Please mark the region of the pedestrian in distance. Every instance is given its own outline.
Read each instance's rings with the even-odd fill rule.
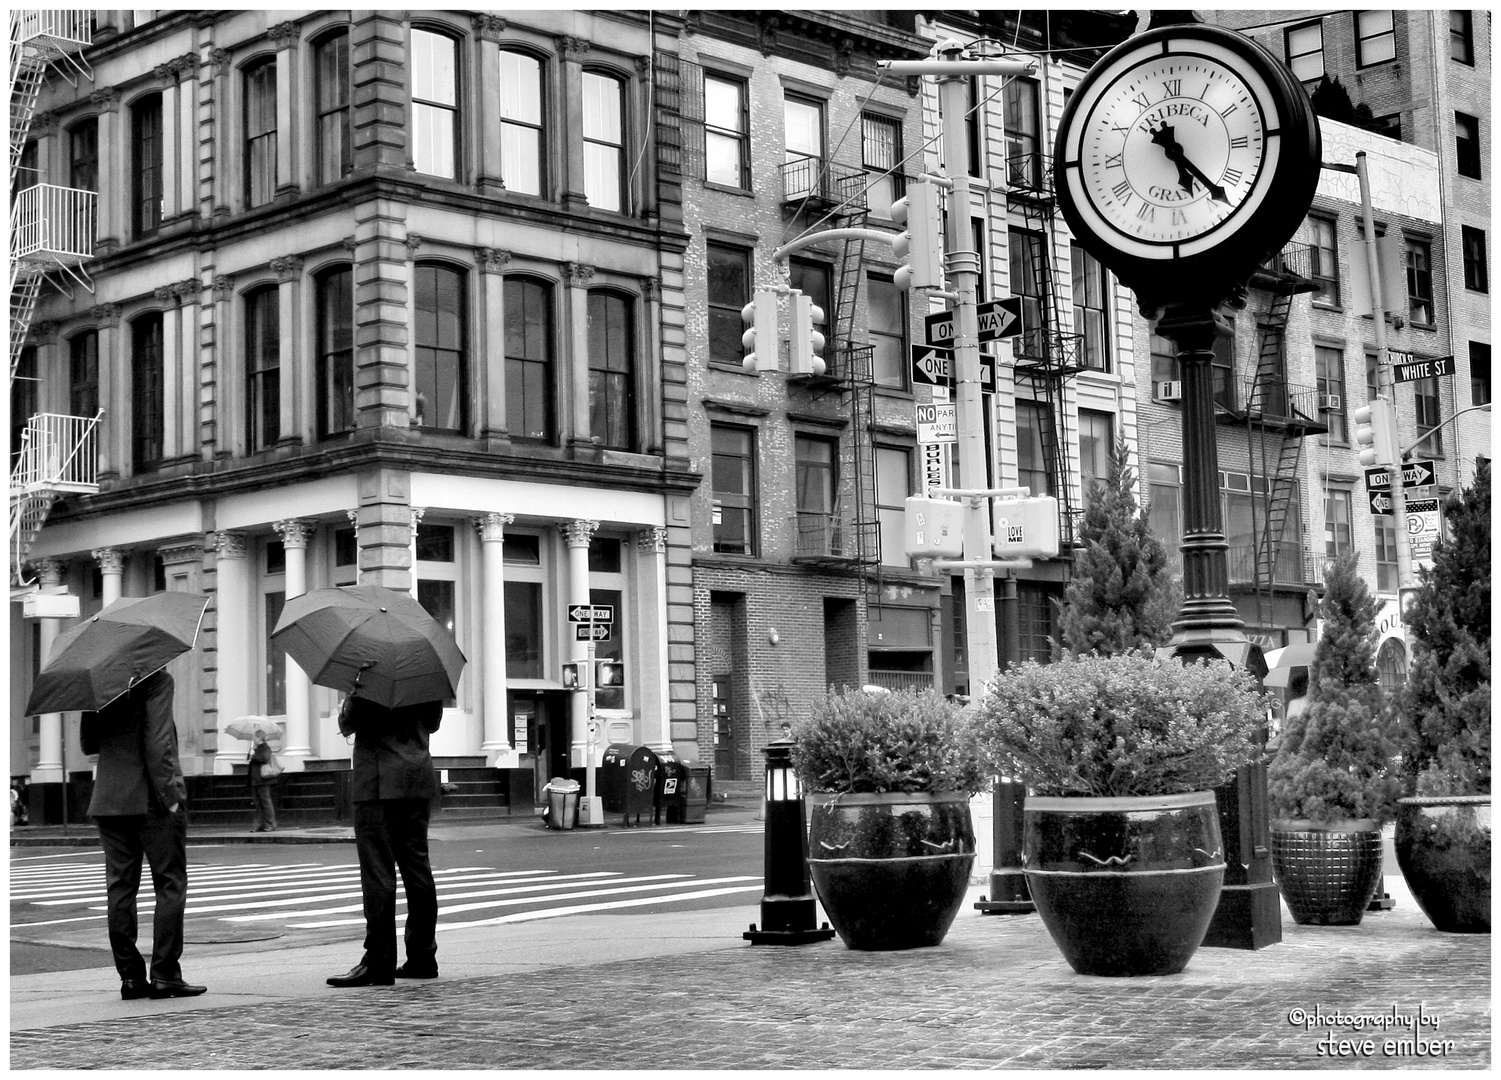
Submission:
[[[177,734],[173,716],[174,686],[171,676],[162,669],[144,678],[96,712],[84,712],[79,737],[85,753],[98,754],[98,766],[89,813],[95,819],[105,857],[108,935],[124,999],[188,997],[203,994],[207,987],[185,983],[180,966],[187,890],[185,782],[179,763]],[[137,947],[137,904],[143,859],[149,862],[155,899],[152,952],[149,970]]]
[[[365,951],[360,963],[344,975],[326,979],[331,987],[392,985],[395,978],[437,978],[436,947],[437,896],[428,853],[429,802],[439,793],[429,748],[429,736],[441,725],[441,700],[391,708],[351,694],[340,711],[339,730],[345,735],[353,734],[352,791],[355,835],[366,924]],[[396,966],[396,873],[399,868],[408,909],[404,933],[406,962]]]
[[[268,770],[266,766],[274,766],[275,756],[263,732],[256,732],[254,745],[248,757],[248,782],[252,793],[254,816],[253,832],[268,832],[276,830],[276,818],[272,795],[272,788],[279,774],[277,769]]]

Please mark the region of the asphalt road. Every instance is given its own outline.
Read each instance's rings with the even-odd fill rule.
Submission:
[[[572,913],[639,915],[738,906],[758,901],[764,888],[762,823],[742,820],[731,824],[559,831],[529,822],[433,827],[430,848],[439,891],[440,923],[452,926],[539,920]],[[363,931],[356,853],[353,844],[190,844],[185,962],[196,952],[226,952],[252,947],[290,949],[347,940],[352,964],[357,958]],[[97,848],[29,847],[10,850],[11,975],[112,966],[106,942],[102,856]],[[148,941],[151,900],[147,873],[139,900],[143,943]]]

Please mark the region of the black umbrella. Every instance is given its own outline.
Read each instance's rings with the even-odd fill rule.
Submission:
[[[287,601],[272,637],[315,683],[349,693],[358,687],[358,696],[392,708],[453,697],[466,660],[449,631],[408,595],[372,584],[319,589]]]

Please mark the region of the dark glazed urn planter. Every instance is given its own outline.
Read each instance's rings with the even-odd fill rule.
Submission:
[[[1181,972],[1206,935],[1221,892],[1225,866],[1214,793],[1198,792],[1184,795],[1101,798],[1027,797],[1024,808],[1023,861],[1027,883],[1040,916],[1068,963],[1080,974],[1107,976],[1163,975]]]
[[[1344,823],[1342,828],[1321,827],[1305,821],[1275,821],[1271,823],[1270,842],[1274,874],[1283,897],[1296,923],[1306,925],[1358,925],[1382,880],[1381,832],[1375,821],[1361,820]]]
[[[1413,797],[1400,799],[1395,831],[1395,848],[1398,865],[1416,902],[1438,930],[1456,933],[1490,933],[1491,846],[1490,841],[1490,795],[1477,796]]]
[[[809,868],[814,887],[833,927],[848,948],[860,950],[892,950],[936,946],[943,940],[963,901],[976,854],[968,798],[962,792],[943,793],[813,794],[809,837]]]

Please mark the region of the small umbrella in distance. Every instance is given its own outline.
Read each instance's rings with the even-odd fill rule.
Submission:
[[[359,686],[359,697],[393,708],[452,697],[466,660],[450,633],[409,595],[374,585],[353,585],[317,590],[287,601],[272,637],[316,684],[348,692]]]
[[[24,711],[26,715],[82,710],[97,710],[193,647],[209,598],[192,592],[165,592],[146,597],[122,597],[60,635],[54,643],[48,661],[37,676]]]
[[[274,750],[281,749],[285,739],[285,735],[279,723],[266,717],[246,716],[229,722],[224,726],[225,733],[235,738],[253,741],[257,734],[265,734],[269,746]]]

